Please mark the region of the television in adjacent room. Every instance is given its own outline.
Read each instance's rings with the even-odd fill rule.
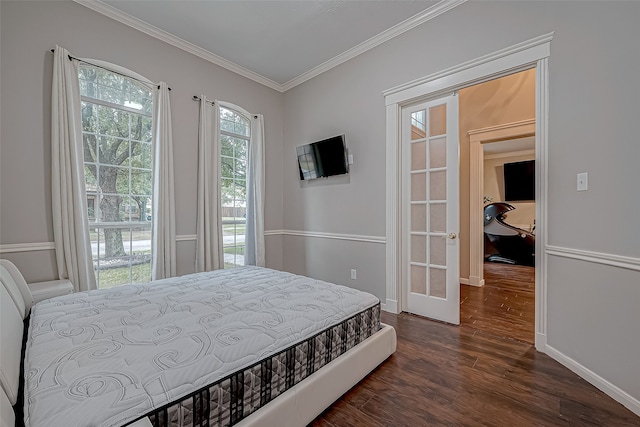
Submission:
[[[318,178],[344,174],[348,173],[348,166],[344,135],[341,135],[303,145],[296,147],[296,151],[298,160],[300,180],[310,180]]]
[[[529,160],[519,162],[507,163],[503,164],[504,172],[505,201],[535,201],[535,160]]]

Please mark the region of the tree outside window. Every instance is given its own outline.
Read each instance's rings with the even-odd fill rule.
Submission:
[[[82,105],[82,115],[85,182],[88,204],[93,261],[99,288],[131,283],[146,282],[151,279],[151,240],[152,150],[152,97],[151,88],[144,84],[101,68],[82,64],[79,71]]]
[[[220,107],[221,161],[221,191],[223,238],[224,267],[227,268],[244,265],[247,195],[246,177],[248,148],[251,128],[249,119],[241,113],[230,108]]]

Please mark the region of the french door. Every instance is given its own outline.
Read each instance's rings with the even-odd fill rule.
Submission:
[[[402,177],[403,181],[402,250],[405,290],[403,310],[453,324],[459,324],[459,204],[458,113],[457,96],[451,95],[443,98],[402,108]]]

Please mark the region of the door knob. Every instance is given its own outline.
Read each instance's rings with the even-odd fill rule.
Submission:
[[[448,233],[448,235],[440,237],[443,239],[449,239],[454,240],[459,236],[456,233],[452,232],[450,233]]]

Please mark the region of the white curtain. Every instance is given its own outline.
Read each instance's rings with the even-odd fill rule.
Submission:
[[[77,61],[69,58],[69,51],[56,45],[54,52],[52,91],[51,141],[52,145],[52,200],[54,241],[59,279],[69,279],[73,284],[75,291],[83,291],[96,289],[89,233],[87,206],[84,178],[84,165],[81,117],[81,105]]]
[[[176,247],[174,181],[171,115],[169,89],[165,82],[161,82],[154,87],[153,112],[153,190],[152,237],[152,280],[156,280],[176,276]]]
[[[208,271],[223,268],[223,249],[221,211],[220,185],[221,179],[220,158],[219,107],[218,100],[213,103],[201,94],[200,99],[200,110],[198,144],[198,171],[197,194],[196,245],[196,272]]]
[[[264,122],[263,115],[251,115],[251,139],[249,145],[247,176],[247,222],[245,236],[245,264],[250,265],[265,266],[264,220],[264,190],[265,186],[264,171]]]

